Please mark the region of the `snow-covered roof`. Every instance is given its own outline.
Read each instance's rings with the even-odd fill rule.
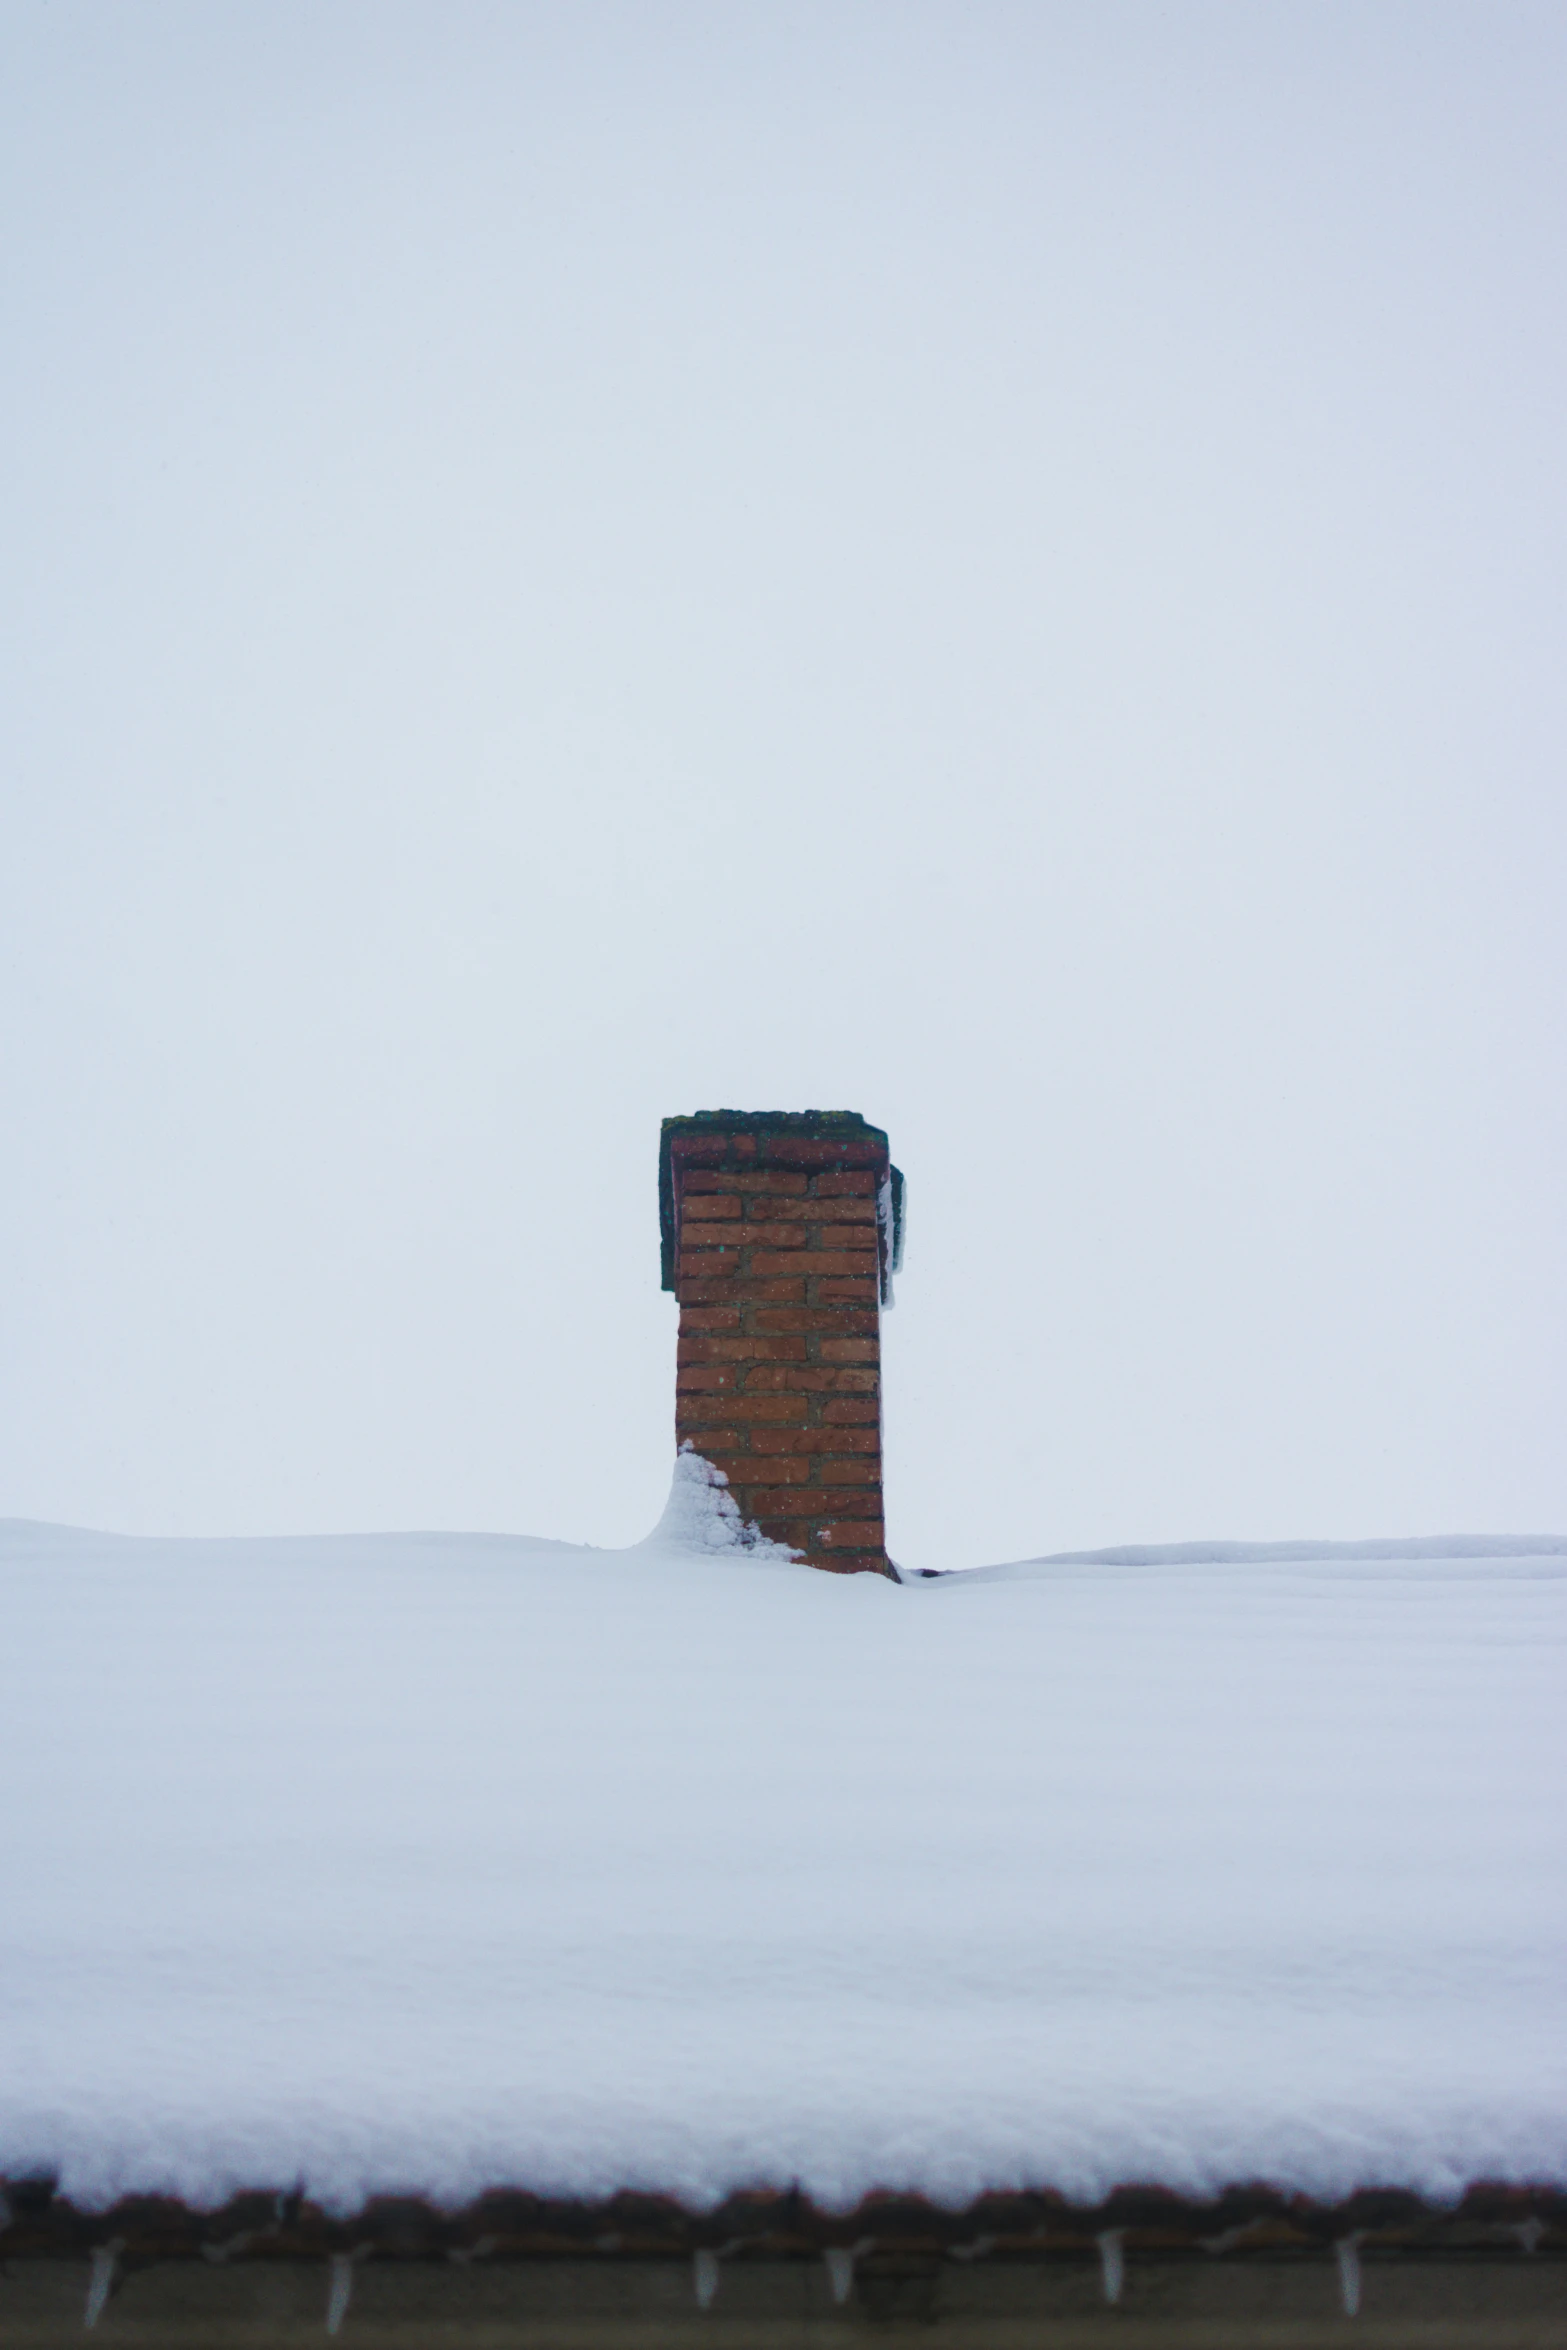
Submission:
[[[1567,1542],[1106,1553],[895,1586],[716,1547],[724,1530],[685,1486],[657,1536],[625,1553],[501,1536],[418,1534],[299,1540],[141,1540],[12,1523],[2,1535],[6,1893],[0,1951],[0,2175],[52,2170],[78,2202],[158,2190],[210,2205],[238,2188],[298,2184],[333,2209],[385,2190],[459,2202],[498,2184],[575,2197],[647,2188],[702,2204],[742,2185],[798,2185],[828,2206],[886,2187],[953,2202],[1027,2183],[1089,2200],[1128,2180],[1199,2195],[1255,2178],[1325,2198],[1377,2184],[1448,2197],[1473,2179],[1567,2182],[1567,2045],[1562,1990]]]

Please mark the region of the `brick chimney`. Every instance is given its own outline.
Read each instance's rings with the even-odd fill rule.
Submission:
[[[901,1254],[903,1180],[890,1161],[886,1134],[849,1112],[758,1113],[707,1111],[663,1121],[659,1170],[664,1287],[679,1298],[676,1436],[724,1473],[743,1519],[828,1571],[893,1573],[886,1553],[882,1509],[880,1318]]]

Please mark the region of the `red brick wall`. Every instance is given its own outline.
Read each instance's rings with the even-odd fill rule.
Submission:
[[[803,1113],[776,1127],[724,1128],[721,1114],[666,1122],[666,1218],[673,1221],[673,1283],[679,1303],[676,1442],[690,1445],[725,1474],[743,1518],[824,1569],[889,1573],[882,1514],[880,1316],[884,1238],[878,1223],[878,1199],[889,1173],[885,1136],[846,1114],[831,1114],[818,1125]]]

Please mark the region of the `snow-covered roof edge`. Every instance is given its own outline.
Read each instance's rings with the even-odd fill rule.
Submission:
[[[1249,1567],[1258,1566],[1491,1561],[1562,1561],[1561,1572],[1567,1572],[1567,1535],[1436,1535],[1423,1537],[1278,1542],[1202,1541],[1163,1545],[1123,1545],[1094,1550],[1065,1551],[959,1571],[965,1581],[1011,1578],[1082,1566],[1117,1568]]]

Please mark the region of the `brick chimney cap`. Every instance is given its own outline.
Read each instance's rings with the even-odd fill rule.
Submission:
[[[720,1109],[668,1117],[661,1122],[665,1137],[688,1131],[708,1136],[715,1131],[757,1135],[773,1130],[872,1139],[887,1147],[886,1131],[870,1125],[861,1114],[847,1110],[751,1111]]]
[[[890,1188],[890,1204],[881,1235],[883,1302],[890,1302],[890,1276],[901,1258],[903,1178],[891,1164],[887,1133],[854,1112],[841,1110],[749,1111],[723,1109],[664,1118],[661,1129],[659,1188],[663,1288],[675,1288],[676,1209],[675,1164],[739,1170],[773,1165],[821,1171],[861,1168],[873,1170]]]

